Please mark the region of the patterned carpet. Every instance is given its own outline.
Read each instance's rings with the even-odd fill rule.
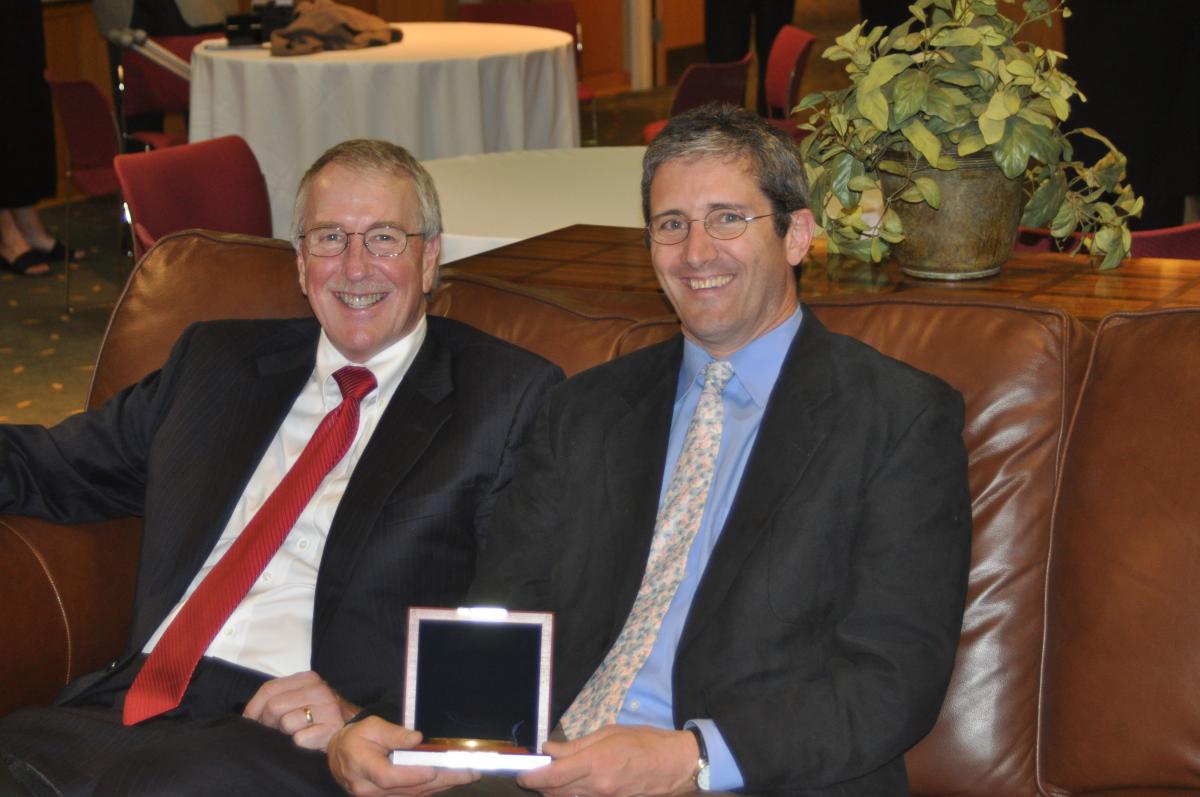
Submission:
[[[112,306],[130,269],[120,238],[117,203],[112,198],[75,203],[72,209],[72,235],[76,247],[88,249],[89,258],[72,266],[70,288],[71,313],[67,312],[66,284],[61,262],[53,264],[53,274],[47,277],[23,277],[0,271],[0,423],[50,424],[82,409],[90,382],[94,359]],[[61,236],[65,217],[63,204],[42,209],[42,221],[53,234]]]

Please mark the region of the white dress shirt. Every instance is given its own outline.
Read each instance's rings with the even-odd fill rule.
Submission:
[[[347,453],[324,478],[276,553],[204,653],[277,677],[310,669],[313,612],[318,569],[333,518],[356,465],[380,419],[426,336],[426,322],[423,315],[414,331],[362,364],[374,374],[378,387],[362,399],[357,433]],[[321,331],[315,367],[253,473],[216,545],[181,599],[143,648],[149,654],[193,591],[235,541],[292,466],[325,415],[343,400],[333,373],[350,363]]]

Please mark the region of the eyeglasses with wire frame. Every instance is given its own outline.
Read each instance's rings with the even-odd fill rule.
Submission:
[[[683,214],[673,213],[654,218],[646,227],[648,233],[652,240],[659,244],[670,245],[682,243],[689,236],[693,222],[702,221],[707,234],[714,239],[729,240],[738,238],[745,232],[750,222],[779,215],[779,211],[750,216],[744,216],[736,210],[725,208],[718,208],[711,211],[701,219],[688,219]]]
[[[347,232],[334,225],[325,225],[311,228],[301,234],[300,239],[309,253],[316,256],[329,257],[340,255],[347,249],[351,236],[358,235],[362,236],[365,248],[370,254],[381,257],[396,257],[402,255],[406,250],[409,237],[422,237],[424,233],[410,233],[390,225],[377,225],[364,232]]]

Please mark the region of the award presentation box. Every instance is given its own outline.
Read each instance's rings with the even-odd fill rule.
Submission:
[[[394,750],[391,763],[496,772],[516,772],[548,764],[551,758],[538,754],[548,735],[551,661],[553,638],[553,614],[537,612],[515,612],[487,607],[453,609],[413,607],[409,615],[405,685],[404,725],[421,731],[426,741],[413,750]]]

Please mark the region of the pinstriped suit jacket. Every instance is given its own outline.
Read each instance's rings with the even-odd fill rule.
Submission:
[[[514,460],[545,391],[562,377],[557,366],[460,323],[430,316],[427,337],[363,453],[333,521],[317,579],[311,666],[353,703],[368,704],[396,686],[402,678],[406,615],[408,605],[457,605],[474,575],[477,545],[485,534],[493,505],[511,477]],[[0,427],[0,511],[34,515],[67,523],[141,514],[145,521],[132,626],[124,656],[111,671],[84,676],[68,687],[59,701],[84,699],[103,680],[109,689],[178,600],[210,552],[259,460],[313,368],[319,327],[313,319],[208,322],[192,326],[182,336],[164,367],[122,392],[97,411],[75,416],[49,430],[38,427]]]

